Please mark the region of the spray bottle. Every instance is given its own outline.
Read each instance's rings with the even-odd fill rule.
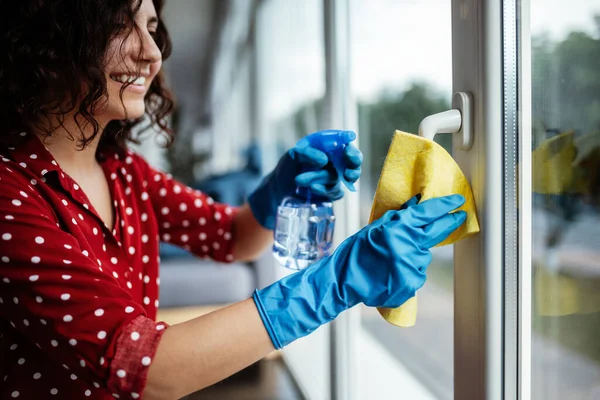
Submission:
[[[322,258],[329,255],[332,244],[335,224],[335,217],[333,209],[333,203],[328,199],[316,195],[308,188],[297,188],[295,195],[284,198],[278,209],[274,235],[273,254],[280,264],[290,269],[299,270],[304,268]],[[313,147],[326,153],[341,180],[349,190],[355,191],[354,185],[344,179],[344,168],[343,155],[345,147],[357,137],[353,131],[333,130],[325,130],[308,135],[304,139]]]

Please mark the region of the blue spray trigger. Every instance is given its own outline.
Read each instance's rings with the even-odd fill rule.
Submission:
[[[348,144],[356,139],[356,135],[355,132],[347,130],[323,130],[308,135],[301,139],[298,144],[302,144],[303,141],[308,145],[326,153],[329,159],[337,172],[339,177],[345,185],[350,191],[356,191],[353,183],[347,181],[344,176],[344,171],[345,167],[343,158],[344,156],[344,150]]]

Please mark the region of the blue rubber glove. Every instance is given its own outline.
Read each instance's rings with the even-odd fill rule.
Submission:
[[[432,259],[429,249],[443,241],[466,220],[465,211],[450,212],[464,204],[464,197],[459,194],[419,202],[415,196],[399,210],[390,211],[341,243],[332,255],[316,262],[305,269],[287,276],[263,289],[255,291],[253,297],[265,326],[274,345],[278,349],[312,332],[322,325],[334,319],[342,312],[360,303],[374,307],[398,307],[414,295],[417,290],[422,287],[426,279],[426,270]]]
[[[274,229],[277,211],[278,207],[284,198],[296,194],[296,188],[309,188],[313,194],[327,200],[337,200],[343,197],[343,191],[341,179],[326,153],[314,147],[308,139],[304,138],[282,156],[274,170],[262,180],[258,187],[249,195],[248,202],[254,216],[261,225],[268,229]],[[357,181],[360,176],[363,157],[361,152],[352,144],[348,144],[345,148],[342,156],[344,167],[343,178],[350,183]],[[355,139],[355,133],[350,131],[339,131],[341,142],[347,142]],[[318,135],[319,132],[310,136]]]

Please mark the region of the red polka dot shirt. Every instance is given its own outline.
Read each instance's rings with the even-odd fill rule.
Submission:
[[[169,175],[155,170],[141,157],[129,150],[122,158],[115,153],[105,153],[101,161],[114,202],[115,227],[106,226],[75,181],[64,172],[36,136],[23,133],[23,144],[0,150],[0,399],[44,399],[49,398],[134,399],[142,397],[148,371],[161,336],[169,326],[163,322],[155,322],[159,298],[159,240],[182,246],[197,255],[225,262],[232,261],[232,222],[236,209],[214,202],[211,198],[176,181]]]

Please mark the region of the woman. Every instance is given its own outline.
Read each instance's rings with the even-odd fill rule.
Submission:
[[[160,17],[162,1],[48,0],[24,0],[5,4],[0,22],[3,52],[0,56],[0,182],[0,356],[0,398],[131,398],[176,399],[222,379],[312,331],[354,305],[398,307],[422,286],[431,256],[428,249],[443,240],[464,221],[464,212],[449,213],[462,205],[463,197],[453,196],[421,202],[415,197],[400,210],[391,212],[343,242],[332,255],[259,291],[250,299],[193,320],[172,326],[154,321],[158,305],[158,242],[164,240],[220,261],[249,260],[261,253],[271,242],[277,204],[299,184],[333,200],[343,196],[338,175],[327,167],[327,155],[303,143],[288,151],[243,206],[235,209],[215,202],[154,169],[125,146],[144,114],[167,133],[165,119],[173,106],[160,74],[162,60],[169,55],[169,39]],[[362,155],[352,146],[345,153],[345,179],[358,180]]]

